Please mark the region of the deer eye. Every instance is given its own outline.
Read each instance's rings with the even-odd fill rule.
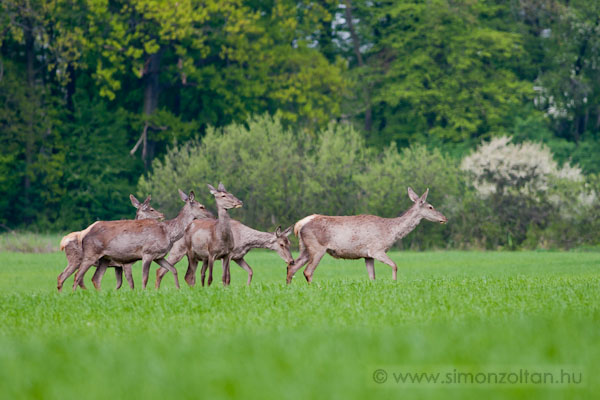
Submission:
[[[430,204],[429,209],[432,210],[433,210],[433,208]]]

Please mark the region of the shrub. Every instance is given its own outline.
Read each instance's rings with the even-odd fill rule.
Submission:
[[[154,161],[153,173],[146,178],[141,178],[138,187],[139,195],[152,194],[155,204],[169,214],[174,215],[180,207],[176,188],[195,189],[198,199],[210,207],[214,202],[205,185],[222,181],[228,190],[244,201],[244,207],[233,212],[235,217],[258,229],[271,229],[278,225],[289,225],[311,213],[335,213],[353,212],[356,206],[358,189],[352,176],[364,168],[364,142],[360,135],[347,125],[331,125],[316,138],[302,132],[295,133],[283,127],[278,117],[261,116],[250,120],[247,125],[233,124],[220,131],[209,128],[205,138],[171,148],[163,161]]]
[[[235,124],[219,130],[209,128],[205,137],[172,147],[162,161],[153,162],[153,172],[139,181],[138,194],[141,198],[152,193],[154,205],[173,217],[182,205],[176,189],[194,189],[199,200],[211,208],[215,201],[206,188],[206,183],[216,184],[221,180],[231,192],[244,201],[243,209],[232,210],[232,216],[257,229],[272,230],[278,225],[287,226],[310,214],[347,215],[365,213],[395,218],[412,205],[407,195],[408,185],[420,194],[430,188],[429,201],[450,219],[447,225],[424,222],[398,245],[415,249],[438,248],[471,248],[570,247],[597,243],[600,230],[600,178],[595,175],[584,177],[579,169],[566,164],[560,167],[546,146],[529,142],[512,144],[508,138],[498,138],[482,145],[460,162],[438,150],[417,145],[398,151],[394,143],[378,154],[367,148],[361,135],[346,124],[331,124],[315,136],[303,131],[297,132],[284,128],[278,117],[261,116],[249,120],[245,125]]]
[[[473,183],[479,193],[484,197],[494,194],[504,195],[511,194],[526,196],[534,196],[542,192],[547,192],[549,188],[549,181],[553,178],[562,178],[572,181],[582,181],[583,177],[580,169],[566,163],[560,169],[547,146],[539,143],[527,142],[516,144],[510,143],[511,138],[504,136],[496,138],[479,146],[476,151],[464,158],[460,168],[469,173],[474,179]]]
[[[531,247],[536,247],[540,234],[557,221],[565,218],[573,209],[581,206],[574,194],[579,192],[585,183],[580,168],[571,166],[567,162],[560,168],[546,145],[526,141],[518,144],[510,143],[511,139],[507,137],[499,137],[481,145],[471,154],[463,159],[461,167],[472,179],[472,183],[478,194],[479,198],[487,203],[489,207],[478,208],[476,218],[481,222],[481,237],[486,237],[486,247],[502,246],[515,249],[523,243]],[[486,227],[483,221],[495,221]]]

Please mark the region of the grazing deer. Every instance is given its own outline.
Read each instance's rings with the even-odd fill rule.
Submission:
[[[83,238],[97,222],[96,222],[84,230],[70,233],[62,238],[60,245],[60,250],[65,252],[68,262],[67,266],[57,278],[57,290],[61,291],[65,280],[74,273],[81,263],[82,250],[81,243]],[[153,219],[160,220],[164,219],[164,214],[154,209],[150,204],[151,196],[149,195],[142,204],[130,193],[130,200],[133,206],[137,209],[135,219]],[[122,265],[117,263],[113,263],[109,266],[114,266],[117,283],[116,289],[120,288],[122,284]],[[127,277],[130,287],[133,288],[133,281],[128,275]],[[87,289],[86,288],[82,279],[79,286],[83,289]],[[96,284],[96,280],[92,279],[96,288],[100,288]],[[95,277],[100,269],[99,268],[93,276]],[[103,271],[99,276],[100,280],[103,273]]]
[[[409,234],[420,222],[424,218],[432,222],[447,223],[447,218],[426,201],[429,189],[420,198],[409,186],[408,191],[409,198],[415,203],[402,216],[395,218],[384,218],[372,215],[338,216],[310,215],[295,224],[294,233],[299,237],[300,255],[295,261],[295,265],[288,265],[287,272],[287,283],[289,284],[297,270],[308,263],[304,271],[305,278],[310,284],[315,269],[326,252],[335,258],[348,259],[355,259],[364,258],[370,280],[375,280],[374,259],[392,267],[393,279],[397,280],[397,266],[386,254],[393,243]]]
[[[83,255],[73,286],[74,291],[91,265],[98,263],[99,268],[107,265],[112,260],[126,265],[142,259],[142,287],[146,288],[151,261],[154,261],[164,268],[173,271],[176,287],[179,288],[177,272],[173,266],[164,259],[173,244],[183,236],[185,229],[194,219],[207,217],[206,210],[203,205],[195,201],[194,191],[190,192],[189,197],[179,189],[180,197],[185,204],[176,218],[162,222],[154,220],[137,220],[101,221],[95,224],[85,236],[82,241]]]
[[[293,225],[282,232],[279,226],[274,233],[255,230],[235,220],[231,220],[230,224],[233,235],[234,247],[231,253],[231,259],[248,273],[247,285],[251,284],[253,273],[252,269],[243,258],[252,248],[264,248],[276,251],[279,255],[288,265],[294,263],[290,249],[290,242],[288,238],[292,231]],[[187,228],[183,238],[174,245],[167,259],[173,266],[187,254],[188,258],[188,268],[184,279],[190,287],[195,285],[198,261],[202,260],[201,282],[203,287],[205,282],[205,273],[208,265],[209,251],[209,243],[213,232],[218,221],[214,219],[194,220]],[[156,289],[160,287],[161,278],[168,272],[161,268],[156,271]],[[209,272],[208,285],[212,284],[212,268]]]

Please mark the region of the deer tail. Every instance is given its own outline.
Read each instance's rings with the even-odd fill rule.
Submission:
[[[72,232],[66,235],[61,239],[60,244],[60,251],[64,251],[64,250],[68,243],[74,240],[78,239],[78,235],[79,235],[81,231],[76,231],[78,232]]]
[[[318,216],[318,214],[314,214],[304,218],[297,222],[294,226],[294,235],[298,237],[300,231],[305,224],[309,222],[313,219]]]

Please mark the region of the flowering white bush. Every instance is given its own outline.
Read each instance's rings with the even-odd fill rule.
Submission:
[[[475,178],[474,185],[481,196],[486,197],[498,191],[505,193],[509,191],[516,192],[523,195],[532,195],[536,193],[549,191],[551,179],[556,178],[574,182],[582,182],[584,178],[580,168],[565,163],[560,169],[548,147],[540,143],[526,142],[519,144],[510,143],[511,138],[503,136],[482,144],[471,154],[462,160],[461,169],[471,174]]]

